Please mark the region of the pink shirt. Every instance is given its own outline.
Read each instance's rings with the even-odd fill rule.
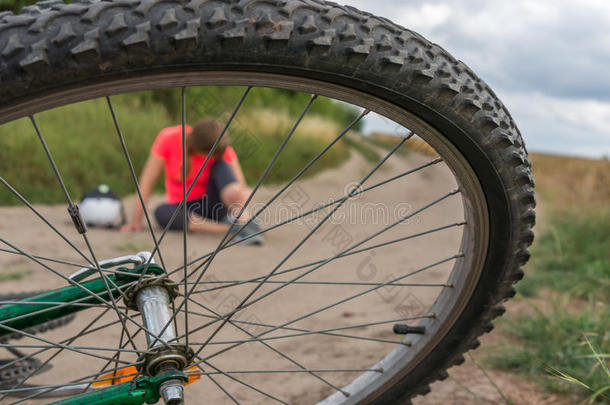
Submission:
[[[176,126],[163,129],[158,135],[151,149],[151,153],[164,161],[166,197],[169,203],[179,203],[182,199],[183,192],[182,187],[182,125]],[[212,165],[218,159],[212,156],[187,197],[187,201],[191,201],[201,199],[206,193]],[[190,170],[187,176],[187,190],[191,185],[197,173],[207,157],[205,154],[195,153],[190,158]],[[222,159],[228,163],[234,163],[237,159],[237,155],[232,147],[227,147],[223,155]],[[188,133],[193,129],[189,126],[186,126],[186,132]]]

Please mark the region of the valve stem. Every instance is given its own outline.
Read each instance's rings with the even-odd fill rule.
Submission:
[[[403,324],[395,324],[393,328],[393,332],[396,334],[404,335],[409,334],[425,334],[426,330],[424,326],[411,326]]]

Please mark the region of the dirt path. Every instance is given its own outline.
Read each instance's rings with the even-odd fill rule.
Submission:
[[[238,246],[220,252],[196,291],[218,286],[217,282],[264,276],[276,267],[282,270],[333,257],[358,242],[455,188],[455,183],[446,166],[436,165],[361,195],[349,201],[286,261],[285,256],[313,230],[329,209],[269,232],[264,248]],[[241,322],[224,329],[215,337],[216,344],[206,346],[201,356],[211,356],[234,341],[267,331],[265,325],[280,325],[370,288],[370,283],[381,283],[452,255],[459,249],[460,231],[456,228],[411,240],[407,243],[389,245],[334,261],[299,280],[311,283],[286,287],[243,311],[233,319]],[[298,369],[296,363],[317,369],[358,369],[370,367],[389,349],[384,340],[395,341],[401,339],[392,333],[392,323],[359,328],[350,334],[375,338],[376,342],[319,334],[269,341],[266,347],[259,342],[243,344],[223,355],[212,357],[204,367],[207,372],[219,369],[237,371]],[[452,266],[447,263],[410,277],[411,287],[383,287],[331,309],[310,316],[289,326],[309,330],[321,330],[424,315],[427,307],[433,303],[441,288],[428,285],[445,283]],[[187,399],[198,404],[233,403],[215,384],[220,383],[241,403],[267,404],[273,401],[242,384],[252,385],[295,404],[314,402],[332,391],[329,385],[341,386],[355,376],[352,372],[332,373],[318,372],[317,377],[307,373],[289,373],[212,375],[189,387]],[[272,226],[346,194],[372,167],[355,153],[351,160],[343,166],[298,183],[269,207],[261,217],[263,227]],[[85,261],[25,207],[1,208],[0,234],[24,251],[78,263]],[[0,269],[10,280],[0,284],[1,292],[48,290],[65,285],[65,281],[22,256],[1,253]],[[198,293],[189,304],[189,329],[204,325],[214,313],[228,313],[257,285],[250,283],[230,288]],[[454,197],[380,235],[373,243],[380,243],[460,221],[462,217],[460,200]],[[152,249],[152,240],[146,233],[130,234],[92,228],[88,235],[99,260]],[[53,359],[53,371],[34,377],[37,383],[57,382],[95,373],[106,362],[66,350]],[[494,380],[520,404],[543,404],[545,396],[536,387],[516,377],[493,372]],[[416,400],[415,404],[471,404],[474,398],[452,381],[434,384],[432,394]],[[500,399],[487,380],[471,363],[452,369],[452,375],[488,401],[500,404]],[[364,185],[374,184],[428,162],[430,157],[411,154],[406,157],[395,156]],[[83,252],[87,247],[70,224],[63,206],[36,207]],[[114,348],[122,337],[116,323],[99,333],[80,337],[72,345]],[[169,271],[180,267],[183,253],[181,233],[169,233],[162,243],[163,261]],[[221,237],[210,235],[190,235],[187,248],[189,261],[215,249]],[[66,328],[44,334],[45,338],[56,340],[79,332],[100,310],[94,309],[80,315]],[[191,334],[190,344],[197,349],[213,329],[207,328]],[[264,187],[255,199],[258,204],[267,200],[280,188]],[[311,266],[270,279],[276,282],[289,280]],[[69,275],[74,267],[51,264],[60,274]],[[116,322],[116,315],[109,310],[98,322]],[[253,297],[259,297],[280,284],[264,285]],[[361,283],[354,286],[323,284],[319,281]],[[281,330],[268,334],[276,337],[297,331]],[[133,353],[126,351],[120,359],[134,361]],[[22,343],[41,344],[35,339],[21,339]],[[271,350],[276,349],[290,357],[291,362]],[[142,335],[132,337],[135,344],[142,344]],[[180,317],[178,330],[184,332],[184,318]],[[127,328],[135,335],[136,329],[131,325]],[[128,208],[133,202],[133,198],[125,202]],[[159,196],[151,205],[163,200]]]

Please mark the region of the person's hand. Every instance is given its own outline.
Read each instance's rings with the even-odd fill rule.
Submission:
[[[122,232],[133,232],[140,231],[144,228],[143,227],[141,223],[126,223],[128,224],[123,225],[120,230]]]

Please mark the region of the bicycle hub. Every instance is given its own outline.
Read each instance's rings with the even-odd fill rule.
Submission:
[[[152,278],[143,281],[136,289],[128,292],[125,297],[128,306],[135,307],[140,311],[145,329],[148,351],[139,358],[141,364],[138,369],[145,374],[153,377],[176,371],[182,371],[189,363],[193,356],[193,351],[184,345],[177,342],[176,333],[173,322],[173,313],[171,309],[172,300],[178,295],[177,287],[166,278]],[[183,404],[183,387],[181,379],[170,379],[160,384],[159,393],[166,405],[178,405]]]

